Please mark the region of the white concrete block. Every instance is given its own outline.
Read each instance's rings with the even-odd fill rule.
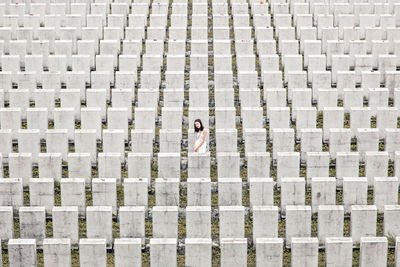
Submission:
[[[23,207],[23,183],[22,178],[13,178],[3,179],[4,178],[0,179],[0,205],[3,206],[12,206],[14,211],[20,210],[19,209],[22,205]]]
[[[274,206],[253,206],[252,210],[253,216],[253,240],[256,240],[260,238],[278,238],[278,222],[279,216],[278,211],[278,207]]]
[[[317,211],[319,206],[322,205],[335,205],[336,203],[336,179],[333,177],[312,177],[311,180],[311,187],[312,205],[313,213]]]
[[[153,219],[153,236],[156,238],[177,238],[178,234],[178,206],[154,206],[152,211]]]
[[[286,243],[290,246],[293,237],[310,237],[311,233],[311,214],[312,214],[310,206],[290,206],[290,205],[286,207]]]
[[[242,267],[247,266],[247,239],[245,238],[222,238],[221,241],[221,267],[225,267],[234,265],[235,266]]]
[[[93,206],[111,206],[112,208],[113,214],[117,214],[117,186],[116,179],[114,178],[96,178],[92,180],[92,196]]]
[[[52,209],[54,205],[54,182],[53,178],[34,178],[30,179],[29,180],[29,188],[30,206],[36,206],[41,207],[39,206],[45,207],[46,213],[50,214]]]
[[[72,245],[77,245],[79,240],[78,213],[78,206],[63,206],[61,207],[53,207],[52,212],[53,233],[53,237],[59,239],[68,239]]]
[[[120,233],[121,238],[139,238],[141,239],[145,237],[145,206],[120,206],[119,211]],[[115,246],[115,241],[114,244]]]
[[[293,237],[291,244],[291,264],[293,267],[298,266],[307,266],[314,267],[318,266],[318,239],[313,237]]]
[[[240,158],[239,153],[233,152],[218,152],[217,155],[217,169],[218,177],[219,179],[226,178],[239,178],[240,176]]]
[[[361,237],[360,244],[360,266],[387,266],[387,259],[388,241],[386,237]]]
[[[148,192],[149,180],[146,178],[125,178],[123,183],[124,191],[124,204],[128,206],[147,206],[148,202]]]
[[[290,205],[304,205],[305,203],[305,179],[302,177],[282,177],[280,182],[281,188],[281,208],[282,212],[284,212],[287,206]]]
[[[360,243],[361,237],[376,236],[377,209],[375,205],[352,205],[351,208],[351,236],[353,240],[353,243]]]
[[[348,267],[352,266],[352,241],[351,237],[326,237],[326,266],[335,267],[343,266]]]
[[[0,236],[1,240],[8,240],[13,238],[14,234],[14,230],[13,213],[13,208],[10,206],[3,206],[1,207],[0,208]]]
[[[45,213],[45,207],[20,207],[19,211],[20,229],[20,234],[21,238],[36,239],[38,244],[42,244],[43,240],[45,237],[46,222]]]
[[[211,182],[209,178],[188,178],[187,183],[187,205],[190,206],[210,206],[211,204]]]
[[[344,215],[344,210],[343,206],[329,205],[320,205],[318,208],[318,236],[319,242],[328,245],[328,237],[343,237]]]
[[[112,206],[89,206],[86,208],[87,236],[89,238],[97,239],[104,238],[109,246],[112,242]],[[79,241],[82,242],[82,239]]]
[[[187,238],[211,238],[211,208],[208,206],[188,206],[186,209],[186,234]]]
[[[374,204],[377,206],[378,212],[382,212],[385,210],[385,206],[388,205],[397,205],[398,203],[398,193],[397,189],[399,186],[399,182],[398,177],[374,177]]]
[[[29,266],[33,267],[37,265],[36,246],[36,239],[11,239],[8,241],[9,261],[10,266]]]
[[[64,178],[66,179],[61,179],[60,183],[61,193],[61,202],[62,206],[78,206],[79,214],[84,215],[86,210],[86,202],[85,183],[85,179],[81,178]]]
[[[62,266],[64,267],[71,266],[71,243],[69,239],[46,238],[43,242],[43,250],[44,264],[47,266]]]
[[[177,254],[176,250],[177,242],[176,238],[150,238],[150,265],[157,267],[175,267],[177,263],[176,254]]]
[[[273,197],[274,183],[272,178],[249,178],[250,202],[250,206],[257,206],[272,205],[273,203]]]
[[[210,238],[185,238],[185,264],[189,266],[195,266],[204,267],[211,266],[212,258],[212,243]]]
[[[220,228],[220,238],[239,238],[244,237],[244,228],[245,212],[243,206],[219,206],[219,210],[220,222],[219,220]]]
[[[220,179],[218,182],[218,205],[221,206],[232,206],[241,205],[242,203],[242,182],[240,178],[223,178],[225,179]]]
[[[106,252],[106,239],[90,238],[82,238],[79,242],[79,252],[80,250],[79,257],[80,265],[83,266],[90,267],[88,266],[95,267],[102,267],[106,266],[107,253]]]
[[[256,262],[257,266],[263,266],[270,267],[275,266],[279,267],[282,266],[283,254],[283,238],[258,238],[256,241],[256,252],[257,250],[256,258]]]

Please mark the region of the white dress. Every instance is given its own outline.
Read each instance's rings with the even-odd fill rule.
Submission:
[[[204,130],[200,132],[197,132],[195,141],[194,146],[194,148],[199,147],[197,146],[201,143],[204,136]],[[199,148],[197,152],[201,153],[205,153],[207,150],[207,142],[205,141]]]

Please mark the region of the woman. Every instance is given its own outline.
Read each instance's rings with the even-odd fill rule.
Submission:
[[[196,119],[194,122],[194,128],[196,135],[195,141],[194,144],[194,152],[205,153],[207,150],[207,144],[206,139],[207,141],[208,130],[204,128],[204,127],[200,119]]]

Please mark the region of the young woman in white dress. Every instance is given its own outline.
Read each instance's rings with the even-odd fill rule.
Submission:
[[[196,135],[193,150],[194,148],[194,152],[205,153],[207,150],[207,142],[206,142],[208,134],[208,130],[204,128],[204,127],[200,119],[196,119],[194,122],[194,128]]]

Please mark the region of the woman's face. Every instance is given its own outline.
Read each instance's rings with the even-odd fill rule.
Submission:
[[[200,122],[196,121],[194,124],[196,128],[200,128],[201,126]]]

